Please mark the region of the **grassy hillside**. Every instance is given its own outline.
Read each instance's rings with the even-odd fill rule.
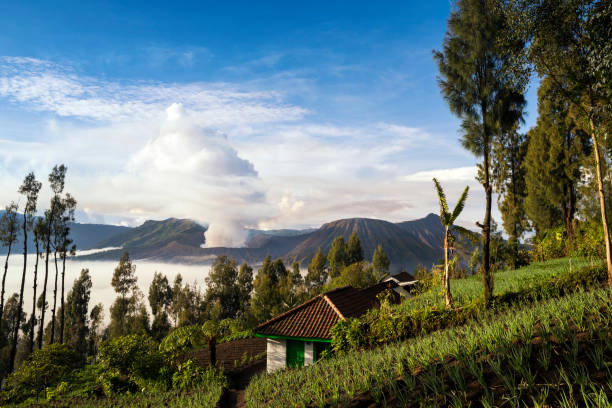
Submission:
[[[467,324],[437,331],[405,341],[366,351],[351,351],[308,367],[261,375],[252,382],[247,391],[247,406],[367,406],[373,403],[395,406],[610,406],[612,399],[612,290],[606,288],[585,292],[580,290],[568,296],[550,299],[539,303],[524,303],[519,300],[501,313],[488,313]],[[507,271],[496,274],[497,297],[521,291],[526,292],[542,283],[569,276],[569,260],[562,259],[538,264],[516,271]],[[460,302],[471,302],[481,292],[475,279],[452,281]],[[431,303],[435,307],[443,303],[434,290],[405,303],[397,309],[405,313]],[[585,264],[574,262],[573,269]]]

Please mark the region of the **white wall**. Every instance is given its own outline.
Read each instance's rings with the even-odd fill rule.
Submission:
[[[310,341],[309,342],[305,342],[304,363],[304,365],[308,365],[313,363],[314,361],[314,343]]]
[[[267,371],[270,372],[287,367],[286,366],[286,340],[278,340],[267,338]]]

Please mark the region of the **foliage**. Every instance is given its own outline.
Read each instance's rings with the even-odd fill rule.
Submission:
[[[6,401],[17,402],[22,401],[30,397],[37,396],[52,384],[68,374],[81,365],[81,357],[64,344],[53,344],[41,349],[35,350],[23,364],[13,373],[7,377],[7,382],[3,397]]]
[[[251,305],[250,312],[257,321],[264,321],[298,304],[301,299],[301,294],[302,280],[299,271],[288,271],[281,259],[271,260],[269,254],[264,260],[262,266],[259,270],[253,284],[254,293],[251,299]]]
[[[66,322],[66,343],[74,350],[80,354],[84,359],[88,351],[87,340],[89,329],[87,325],[88,309],[92,284],[88,269],[83,269],[79,277],[74,282],[73,287],[69,293],[65,304]]]
[[[243,288],[240,287],[238,280],[239,273],[235,259],[220,254],[215,260],[212,265],[209,273],[205,280],[207,285],[207,289],[205,297],[205,302],[210,309],[209,316],[216,320],[221,320],[227,318],[234,318],[241,312],[242,300],[242,296],[246,295],[248,297],[251,293],[244,293]]]
[[[327,258],[319,246],[309,265],[307,274],[305,278],[305,284],[309,294],[313,296],[320,293],[328,278],[328,271],[326,267]]]
[[[142,334],[132,334],[134,335],[123,336],[111,339],[101,343],[97,361],[104,371],[104,382],[105,392],[111,394],[117,392],[125,385],[130,389],[134,386],[124,384],[126,381],[134,384],[140,380],[155,380],[159,375],[164,363],[163,355],[159,352],[157,343],[153,339],[146,335]]]
[[[390,272],[389,268],[390,266],[390,262],[388,258],[381,245],[379,244],[374,251],[372,258],[372,265],[374,269],[374,273],[378,276],[382,277],[388,275]]]
[[[346,286],[351,286],[357,288],[365,288],[375,284],[379,281],[377,273],[375,274],[373,266],[365,261],[361,261],[344,267],[341,272],[340,275],[332,279],[331,286],[332,288]]]
[[[178,370],[172,375],[172,386],[174,389],[183,390],[190,389],[212,383],[222,384],[226,384],[226,380],[221,370],[214,366],[210,365],[205,368],[203,368],[195,363],[190,359],[185,362],[180,364]]]
[[[555,228],[552,228],[543,233],[540,239],[535,238],[533,243],[532,256],[538,261],[548,260],[562,257],[567,254],[567,233],[564,226],[560,226]]]
[[[346,264],[352,264],[358,262],[364,261],[364,252],[357,234],[354,231],[349,237],[346,249]]]
[[[333,279],[334,278],[339,276],[343,268],[348,264],[347,251],[347,247],[343,236],[337,236],[332,242],[330,250],[327,257],[328,263],[329,277]]]

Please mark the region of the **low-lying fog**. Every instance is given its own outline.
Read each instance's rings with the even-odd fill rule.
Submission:
[[[118,261],[96,261],[66,260],[65,297],[83,268],[88,268],[92,281],[90,308],[100,302],[105,306],[105,322],[109,321],[109,308],[117,296],[111,285],[111,281],[114,269],[118,265]],[[132,263],[136,265],[137,284],[144,295],[144,300],[148,308],[148,289],[155,271],[165,274],[171,286],[176,275],[180,273],[183,278],[183,283],[196,283],[202,289],[206,288],[204,280],[210,269],[210,265],[189,265],[142,261],[137,260]],[[23,268],[23,254],[15,254],[10,256],[6,284],[5,302],[14,293],[19,293]],[[25,287],[24,292],[24,310],[29,318],[32,308],[33,275],[35,260],[35,255],[28,255]],[[49,275],[47,287],[47,300],[49,307],[45,322],[49,321],[53,300],[53,290],[55,271],[51,256],[49,264]],[[39,260],[37,297],[41,295],[44,278],[44,260]],[[61,285],[61,263],[58,259],[59,274],[58,279],[58,308],[60,303]],[[0,256],[0,273],[4,272],[5,256]]]

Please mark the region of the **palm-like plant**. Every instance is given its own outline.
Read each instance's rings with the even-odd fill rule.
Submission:
[[[451,213],[448,206],[445,194],[440,184],[436,178],[432,178],[436,188],[440,205],[440,216],[441,222],[445,229],[444,242],[444,273],[442,285],[442,290],[445,297],[445,302],[446,308],[452,307],[452,295],[450,289],[449,258],[449,254],[450,244],[455,240],[451,233],[455,231],[469,236],[470,232],[461,227],[453,225],[463,209],[468,195],[469,185],[465,188]]]

